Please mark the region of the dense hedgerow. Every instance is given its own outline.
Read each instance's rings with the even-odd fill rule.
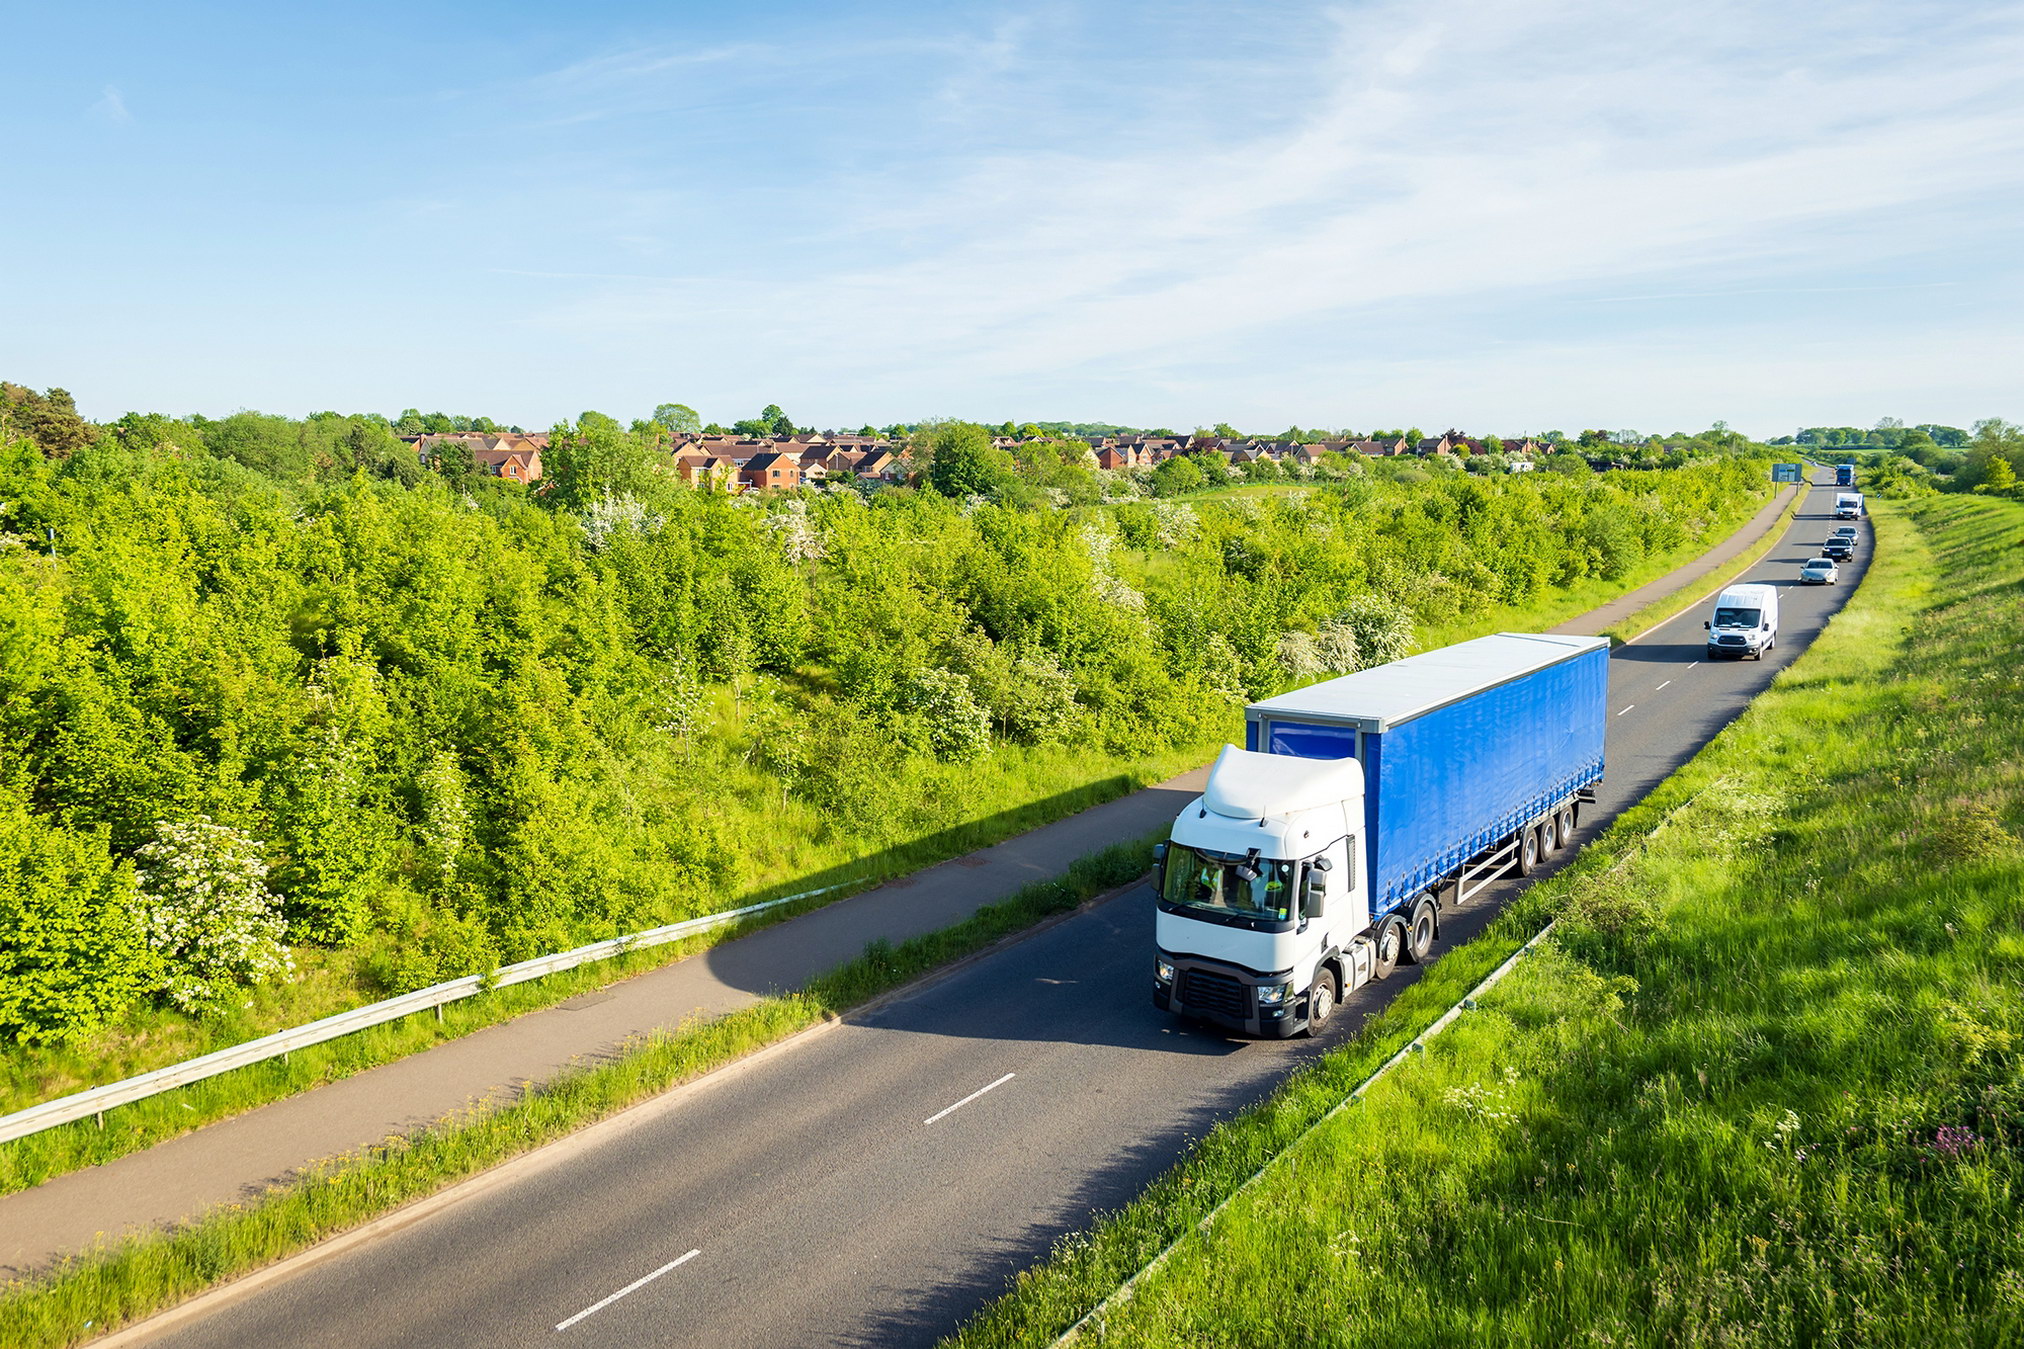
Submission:
[[[0,1030],[7,1038],[75,1040],[142,1001],[216,1004],[215,976],[191,968],[190,946],[151,940],[133,870],[151,844],[203,820],[248,841],[293,945],[354,953],[369,984],[392,991],[716,908],[750,886],[927,837],[1072,766],[1090,783],[1130,761],[1230,734],[1241,700],[1402,651],[1414,630],[1592,578],[1616,578],[1728,521],[1765,492],[1761,464],[1733,461],[1662,471],[1394,482],[1367,473],[1276,495],[1009,506],[903,488],[740,499],[680,488],[661,473],[593,474],[624,455],[608,425],[558,437],[556,492],[413,472],[384,435],[328,418],[250,430],[132,418],[59,460],[17,440],[0,461]],[[281,968],[265,956],[242,965],[246,977]]]

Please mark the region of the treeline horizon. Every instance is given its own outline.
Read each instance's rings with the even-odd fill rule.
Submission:
[[[672,401],[624,424],[636,434],[657,426],[674,433],[733,434],[758,438],[811,434],[862,434],[901,440],[942,422],[967,421],[998,434],[1087,439],[1121,436],[1183,437],[1202,434],[1226,439],[1313,442],[1319,440],[1405,437],[1416,441],[1459,429],[1451,425],[1429,432],[1415,425],[1369,429],[1291,425],[1282,430],[1239,430],[1228,422],[1179,426],[1144,426],[1096,421],[932,417],[915,421],[821,427],[799,423],[774,403],[755,416],[726,422],[706,421],[689,405]],[[243,408],[222,416],[130,412],[96,425],[78,413],[71,393],[59,387],[38,391],[0,381],[0,410],[26,435],[30,421],[44,426],[43,444],[69,442],[92,425],[112,426],[127,417],[164,417],[202,427],[242,415],[277,416],[295,422],[356,421],[384,427],[398,435],[465,433],[524,434],[539,428],[536,423],[407,408],[398,413],[314,411],[295,418]],[[1529,439],[1548,444],[1632,446],[1656,441],[1735,440],[1778,447],[1910,450],[1919,448],[1966,449],[1982,427],[2003,419],[1984,418],[1967,429],[1932,423],[1909,424],[1888,416],[1871,427],[1816,426],[1755,442],[1718,420],[1702,431],[1643,432],[1633,429],[1588,429],[1569,434],[1557,429],[1483,432],[1478,438]],[[565,417],[549,427],[569,424]]]

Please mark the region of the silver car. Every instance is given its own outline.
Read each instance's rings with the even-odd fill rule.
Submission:
[[[1805,584],[1832,584],[1838,581],[1838,566],[1834,559],[1824,556],[1813,558],[1803,563],[1800,572],[1800,581]]]

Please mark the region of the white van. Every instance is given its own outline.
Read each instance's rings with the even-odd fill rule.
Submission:
[[[1846,492],[1837,495],[1835,503],[1835,517],[1842,519],[1860,519],[1865,513],[1862,493]]]
[[[1712,617],[1703,624],[1708,633],[1706,649],[1709,657],[1761,658],[1765,652],[1775,648],[1779,613],[1777,588],[1766,584],[1742,584],[1727,587],[1717,596]]]

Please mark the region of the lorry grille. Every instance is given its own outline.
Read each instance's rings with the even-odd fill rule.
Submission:
[[[1190,1010],[1213,1011],[1240,1018],[1248,1014],[1248,999],[1243,985],[1233,977],[1209,971],[1190,969],[1183,972],[1181,984],[1181,1002]]]

